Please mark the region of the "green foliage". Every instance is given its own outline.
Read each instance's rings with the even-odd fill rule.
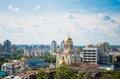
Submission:
[[[93,79],[90,72],[86,72],[85,75],[85,79]]]
[[[84,79],[84,74],[80,72],[78,75],[78,78],[76,79]]]
[[[18,60],[22,58],[24,56],[21,54],[14,53],[14,55],[13,53],[10,59],[11,60],[18,59]]]
[[[76,74],[77,72],[73,69],[68,68],[66,65],[65,65],[61,66],[61,67],[56,69],[56,77],[57,75],[56,79],[75,79],[77,77]]]
[[[6,58],[0,57],[0,67],[1,69],[1,65],[4,64],[4,63],[9,61],[9,58]]]
[[[23,54],[24,52],[24,50],[16,50],[16,53],[19,54]]]
[[[94,79],[90,76],[92,75],[88,72],[86,73],[79,73],[74,69],[71,68],[66,65],[64,65],[60,66],[62,67],[56,68],[56,73],[51,75],[52,74],[47,74],[42,70],[41,69],[37,76],[37,79]]]
[[[48,79],[48,75],[43,71],[45,70],[40,70],[38,74],[37,75],[37,79]]]
[[[57,68],[56,67],[56,72],[53,77],[53,74],[51,77],[51,74],[46,74],[42,69],[37,76],[37,79],[95,79],[91,77],[91,73],[90,72],[82,73],[81,72],[79,73],[75,70],[70,68],[66,65],[62,65],[61,67]],[[102,78],[100,79],[119,79],[120,77],[120,71],[110,71],[102,70],[104,71],[100,71],[100,73],[102,76]],[[97,79],[99,79],[98,77]]]
[[[102,71],[100,72],[103,76],[102,79],[119,79],[120,77],[119,73],[120,75],[120,71]]]

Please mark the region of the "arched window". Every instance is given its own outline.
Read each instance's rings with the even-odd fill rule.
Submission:
[[[62,57],[62,60],[64,60],[64,57]]]
[[[67,48],[68,50],[68,46],[67,44]]]

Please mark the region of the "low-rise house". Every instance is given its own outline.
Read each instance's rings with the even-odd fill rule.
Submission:
[[[37,79],[36,76],[37,73],[38,75],[38,71],[25,71],[27,72],[17,74],[15,75],[21,77],[21,79]]]
[[[7,72],[7,74],[10,74],[19,73],[23,72],[26,67],[26,60],[23,56],[23,58],[19,60],[13,60],[9,62],[5,63],[2,65],[1,66],[1,71]]]
[[[37,73],[38,75],[38,71],[27,71],[23,73],[18,73],[13,75],[9,75],[3,78],[4,79],[37,79],[36,76]]]
[[[55,70],[51,68],[46,68],[44,69],[45,73],[51,74],[49,73],[55,73]]]
[[[99,73],[99,68],[98,64],[94,64],[86,63],[74,62],[76,63],[72,63],[70,66],[70,68],[72,68],[78,71],[78,73],[83,73],[90,72],[91,76],[94,77],[95,77],[95,75]]]

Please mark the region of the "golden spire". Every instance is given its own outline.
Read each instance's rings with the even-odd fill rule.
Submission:
[[[71,38],[69,37],[69,33],[68,31],[68,35],[67,39],[64,40],[66,44],[67,43],[73,43]]]

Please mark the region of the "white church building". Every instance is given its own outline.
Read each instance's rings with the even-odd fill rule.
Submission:
[[[60,65],[65,64],[70,65],[75,62],[80,62],[81,61],[80,54],[80,50],[78,49],[74,49],[73,43],[72,39],[68,36],[68,38],[64,40],[64,49],[62,52],[60,48],[58,48],[56,58],[56,67],[60,67]]]

